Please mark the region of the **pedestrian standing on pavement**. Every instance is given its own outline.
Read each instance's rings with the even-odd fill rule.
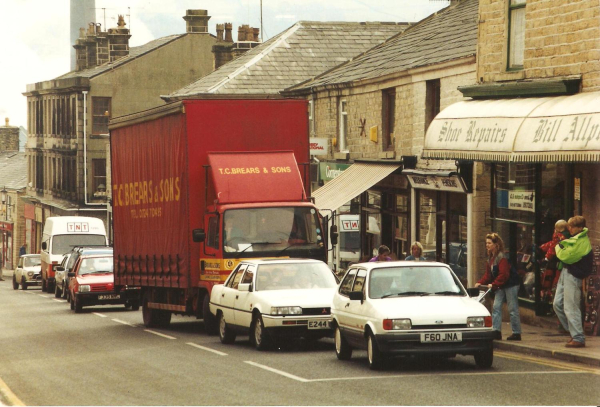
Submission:
[[[415,241],[411,246],[411,255],[407,256],[404,260],[411,261],[425,261],[425,259],[422,255],[423,251],[423,247],[421,243],[417,241]]]
[[[517,273],[511,273],[511,267],[508,261],[504,255],[505,246],[501,237],[496,233],[491,233],[486,236],[486,248],[488,255],[488,260],[486,264],[486,271],[482,278],[475,284],[475,288],[481,285],[491,284],[491,288],[495,295],[492,311],[492,325],[496,335],[496,339],[501,339],[502,313],[503,302],[507,302],[510,319],[512,334],[506,340],[521,341],[521,328],[518,298],[518,292],[520,283],[519,278]]]
[[[385,245],[381,245],[378,249],[378,255],[370,259],[369,262],[387,261],[391,261],[392,260],[389,256],[390,252],[390,249]]]
[[[583,279],[591,274],[593,265],[593,254],[584,216],[574,216],[568,220],[567,227],[571,237],[559,242],[555,249],[557,258],[564,264],[558,283],[553,307],[561,324],[571,334],[571,339],[565,346],[569,348],[578,348],[585,347],[585,340],[580,305]]]
[[[19,256],[22,256],[26,254],[26,245],[25,243],[20,247],[19,252]]]

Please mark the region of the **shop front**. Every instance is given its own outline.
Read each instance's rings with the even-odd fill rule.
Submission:
[[[489,215],[479,220],[491,231],[498,232],[505,241],[506,252],[512,264],[516,266],[522,279],[519,295],[521,304],[534,310],[537,316],[551,314],[554,289],[559,273],[551,263],[543,261],[546,255],[541,246],[552,239],[555,223],[560,219],[566,220],[575,215],[583,215],[586,219],[593,247],[597,248],[600,243],[600,220],[598,204],[600,195],[600,93],[590,92],[569,96],[490,100],[469,100],[452,105],[438,115],[427,132],[423,156],[427,158],[451,159],[481,163],[482,172],[475,176],[478,193],[490,192]],[[585,304],[590,311],[598,309],[598,303]],[[486,236],[474,236],[473,242],[483,241]],[[600,264],[597,253],[596,264]]]
[[[13,224],[12,222],[0,221],[0,266],[9,269],[13,269]]]

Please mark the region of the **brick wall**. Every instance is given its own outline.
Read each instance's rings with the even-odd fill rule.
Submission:
[[[582,88],[586,91],[600,90],[600,6],[597,0],[527,0],[525,16],[526,22],[524,61],[524,70],[512,73],[506,71],[507,40],[508,24],[508,1],[480,0],[480,15],[478,59],[478,77],[487,82],[515,79],[549,78],[573,75],[582,75]]]

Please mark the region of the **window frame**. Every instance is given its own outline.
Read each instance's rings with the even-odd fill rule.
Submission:
[[[520,71],[524,69],[524,65],[518,65],[511,63],[514,58],[512,54],[513,50],[511,46],[511,42],[513,38],[512,32],[513,24],[513,12],[520,9],[525,9],[527,1],[525,0],[508,0],[508,13],[507,42],[506,67],[506,71]],[[523,41],[524,43],[525,37],[525,17],[524,19],[522,30]],[[524,52],[525,48],[523,43],[523,59],[524,61]]]
[[[106,97],[94,96],[92,99],[92,107],[91,111],[92,115],[92,135],[108,135],[108,126],[112,113],[111,114],[112,101],[110,97]],[[97,106],[103,101],[107,102],[107,105],[106,109],[102,109],[103,111],[101,114],[96,111]],[[99,128],[100,124],[96,123],[96,119],[100,119],[101,117],[102,121],[101,128]],[[106,122],[104,125],[104,121]]]
[[[347,152],[348,150],[347,146],[348,128],[348,111],[347,113],[348,105],[346,97],[339,100],[338,108],[339,114],[338,137],[338,148],[340,152]]]
[[[339,294],[344,296],[349,297],[349,294],[352,290],[356,276],[358,272],[358,268],[351,268],[346,274],[340,283],[339,288]],[[348,281],[348,291],[344,290],[344,283],[348,280],[346,279],[350,279],[352,281]]]
[[[383,126],[382,130],[382,147],[383,151],[394,151],[394,138],[396,115],[396,88],[388,88],[382,90],[382,122]]]

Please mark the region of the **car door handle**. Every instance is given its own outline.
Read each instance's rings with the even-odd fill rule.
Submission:
[[[239,299],[239,295],[236,295],[236,299]]]
[[[345,308],[349,307],[350,303],[347,303],[345,306]]]
[[[223,294],[222,292],[221,297],[224,297],[224,293]]]

